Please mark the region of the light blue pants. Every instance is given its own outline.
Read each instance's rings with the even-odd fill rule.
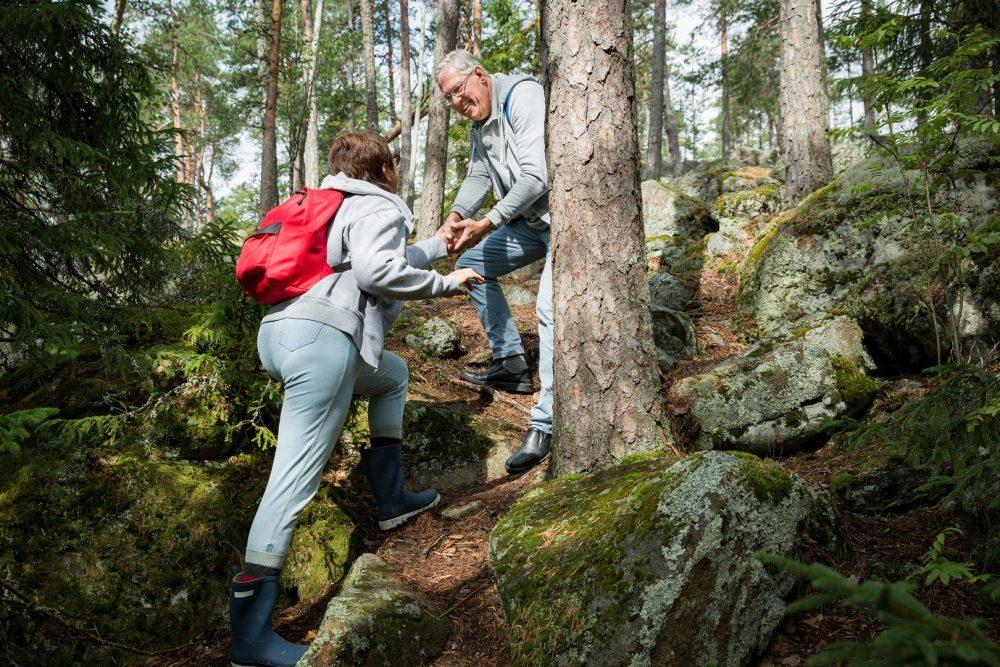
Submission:
[[[385,350],[377,371],[364,363],[352,339],[346,334],[326,324],[304,319],[284,319],[262,324],[258,334],[258,352],[264,367],[270,375],[284,383],[284,396],[278,429],[277,446],[268,483],[249,534],[245,561],[280,569],[299,515],[318,490],[323,470],[337,440],[355,394],[370,397],[368,412],[371,436],[401,438],[402,420],[408,384],[408,371],[404,360]]]
[[[487,280],[481,284],[473,284],[470,295],[489,340],[494,359],[524,353],[522,341],[506,299],[497,278],[545,257],[545,264],[536,301],[536,313],[538,318],[540,395],[538,402],[531,411],[530,426],[551,434],[552,426],[552,374],[553,352],[552,287],[550,244],[550,230],[535,230],[523,220],[519,219],[501,227],[459,258],[457,266],[461,268],[473,268]]]

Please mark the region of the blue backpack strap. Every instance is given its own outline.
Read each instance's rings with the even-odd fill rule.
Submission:
[[[503,106],[503,113],[509,125],[510,123],[509,106],[509,102],[511,95],[516,87],[516,86],[525,81],[530,81],[535,79],[528,78],[526,79],[522,79],[516,82],[509,90],[505,98]]]

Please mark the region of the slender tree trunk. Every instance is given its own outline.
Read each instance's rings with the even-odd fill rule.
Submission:
[[[366,129],[378,132],[378,117],[374,47],[373,0],[360,0],[360,9],[363,37],[366,103]]]
[[[260,183],[260,211],[261,216],[278,204],[276,124],[276,118],[280,56],[282,0],[272,0],[268,46],[266,93],[263,116],[262,139],[262,157]]]
[[[720,3],[719,27],[721,38],[721,110],[722,114],[721,123],[721,148],[723,161],[728,160],[731,152],[731,126],[729,96],[728,67],[728,27],[725,1]]]
[[[169,34],[170,38],[171,54],[170,74],[171,80],[171,112],[174,141],[176,168],[175,180],[180,183],[189,183],[182,130],[181,97],[178,78],[179,60],[179,45],[177,35],[177,18],[171,0],[167,0],[167,7],[170,20]]]
[[[393,28],[391,2],[387,0],[385,4],[385,28],[387,48],[387,70],[389,101],[389,110],[391,122],[396,123],[399,119],[396,109],[394,73]]]
[[[349,101],[349,107],[350,111],[348,123],[348,129],[353,132],[357,126],[356,115],[356,86],[354,66],[355,60],[352,47],[351,53],[348,57],[348,79],[350,92]],[[355,27],[353,11],[353,4],[352,0],[347,0],[348,24],[348,33],[353,36],[355,31]]]
[[[258,80],[262,87],[261,98],[261,109],[266,105],[267,89],[266,91],[268,44],[270,29],[269,16],[265,13],[264,0],[255,0],[254,4],[255,18],[255,41],[258,69]]]
[[[116,0],[115,7],[115,12],[111,28],[112,34],[119,35],[120,29],[123,19],[124,12],[126,7],[126,0]]]
[[[483,16],[482,0],[473,0],[472,23],[472,53],[477,58],[482,58],[481,41],[482,22]]]
[[[659,180],[662,170],[662,146],[664,111],[665,43],[666,0],[654,0],[653,9],[654,28],[652,50],[652,64],[650,74],[650,94],[648,112],[646,170],[645,178]]]
[[[304,185],[315,188],[318,184],[320,171],[318,139],[318,119],[317,84],[318,48],[324,8],[324,0],[317,0],[312,17],[312,26],[309,32],[309,52],[307,76],[307,93],[309,97],[309,115],[307,124],[303,160]]]
[[[832,165],[830,143],[827,135],[829,103],[823,73],[823,64],[816,4],[815,0],[780,0],[780,8],[782,51],[780,83],[781,118],[783,126],[783,145],[786,168],[786,187],[788,199],[797,200],[829,182],[832,177]]]
[[[401,104],[399,162],[398,169],[399,181],[398,194],[404,202],[408,201],[412,195],[412,181],[409,176],[410,168],[410,156],[412,136],[411,84],[410,77],[409,8],[409,0],[399,0],[400,18],[400,53]],[[418,98],[418,107],[420,102]]]
[[[443,95],[436,83],[432,82],[423,178],[419,222],[417,233],[418,240],[430,237],[440,225],[441,221],[447,163],[448,132],[450,109],[445,103]],[[434,63],[438,63],[447,53],[455,48],[457,37],[459,18],[459,0],[438,0],[437,34],[435,38]]]
[[[864,115],[864,129],[871,129],[876,123],[876,111],[874,103],[869,93],[863,91]],[[863,77],[870,77],[874,72],[874,55],[871,48],[864,48],[861,50],[862,62],[862,73]],[[862,17],[866,24],[871,14],[871,0],[862,0],[861,7]]]
[[[669,72],[665,71],[663,81],[663,111],[669,152],[671,160],[672,175],[679,178],[683,173],[683,160],[681,154],[679,135],[675,114],[672,105],[669,78]]]
[[[542,31],[548,57],[545,67],[549,87],[547,117],[547,151],[551,190],[554,315],[554,447],[550,473],[559,475],[605,468],[629,454],[666,447],[670,442],[662,403],[649,308],[649,294],[642,261],[643,243],[630,0],[603,3],[549,0],[543,4]]]
[[[405,200],[408,206],[412,209],[414,202],[416,187],[416,175],[418,148],[420,144],[420,124],[422,112],[424,94],[423,89],[424,85],[425,47],[428,17],[426,10],[426,0],[422,0],[419,20],[420,28],[418,39],[418,55],[417,78],[415,98],[417,102],[414,112],[413,129],[408,178],[410,186],[409,197]]]

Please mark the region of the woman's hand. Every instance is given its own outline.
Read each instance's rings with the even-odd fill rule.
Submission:
[[[456,278],[460,285],[467,288],[471,288],[472,282],[483,283],[485,279],[473,269],[469,268],[464,268],[462,269],[458,269],[449,274],[449,278]]]

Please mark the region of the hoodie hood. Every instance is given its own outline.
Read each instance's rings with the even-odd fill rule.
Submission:
[[[413,215],[409,208],[401,198],[394,194],[389,192],[370,182],[351,178],[342,172],[335,175],[326,175],[320,185],[320,189],[336,189],[346,194],[359,195],[367,195],[381,197],[390,203],[402,213],[408,234],[412,233],[414,224]]]

